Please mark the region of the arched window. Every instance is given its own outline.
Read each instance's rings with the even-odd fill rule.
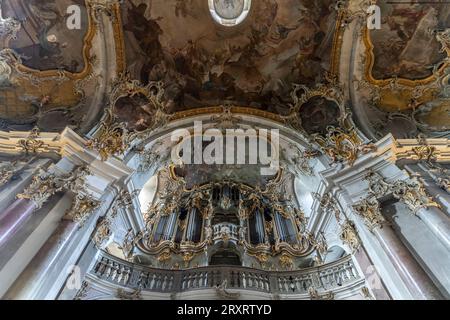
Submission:
[[[208,0],[209,4],[209,9],[214,20],[221,25],[230,27],[235,26],[241,23],[245,20],[249,13],[251,8],[251,0]]]

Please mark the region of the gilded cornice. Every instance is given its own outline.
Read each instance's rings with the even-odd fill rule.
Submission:
[[[392,146],[392,150],[396,161],[403,160],[423,161],[434,162],[450,162],[450,139],[446,138],[439,138],[437,139],[426,139],[426,141],[419,141],[416,139],[398,139]]]
[[[331,59],[330,73],[338,75],[341,73],[339,71],[340,67],[341,55],[344,35],[345,31],[344,21],[347,15],[346,13],[345,4],[343,8],[337,8],[337,17],[335,25],[335,30],[333,40]]]

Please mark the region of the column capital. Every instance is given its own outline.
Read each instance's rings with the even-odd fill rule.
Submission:
[[[354,211],[363,218],[366,225],[372,233],[376,228],[382,228],[386,221],[381,212],[380,208],[380,204],[377,198],[372,195],[362,200],[358,203],[353,206]]]
[[[313,198],[317,201],[318,201],[321,209],[329,212],[333,213],[338,223],[339,222],[341,221],[341,211],[337,202],[334,196],[330,193],[326,193],[323,195],[318,194],[320,193],[312,193]]]
[[[388,183],[384,177],[378,173],[373,172],[369,172],[366,177],[366,179],[369,183],[369,190],[371,195],[376,198],[380,198],[391,193],[393,197],[401,201],[415,214],[421,209],[433,206],[439,206],[432,198],[427,195],[425,188],[422,182],[415,176],[408,179],[398,180],[391,183]]]
[[[15,165],[12,163],[5,163],[7,164],[2,164],[0,168],[0,187],[8,183],[12,178],[17,170]]]
[[[450,178],[437,178],[438,185],[448,193],[450,193]]]
[[[41,208],[47,202],[50,197],[64,189],[64,186],[54,173],[51,173],[42,169],[39,169],[39,173],[32,178],[32,183],[22,193],[17,195],[17,199],[25,199],[33,201],[36,205],[36,210]]]
[[[423,183],[418,180],[417,177],[414,177],[409,180],[404,180],[395,182],[391,187],[391,190],[394,198],[401,200],[415,215],[421,209],[432,207],[440,207],[432,198],[428,196],[423,185]]]
[[[17,198],[22,199],[27,199],[32,201],[36,204],[36,208],[39,209],[48,201],[50,197],[57,193],[65,190],[69,190],[75,193],[79,193],[84,188],[87,177],[90,173],[86,166],[79,167],[71,173],[63,175],[57,175],[55,168],[54,166],[46,170],[40,168],[38,174],[33,177],[30,185],[22,193],[17,195]]]

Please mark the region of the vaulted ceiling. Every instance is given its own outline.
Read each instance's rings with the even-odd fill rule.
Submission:
[[[98,4],[89,0],[2,0],[0,28],[11,30],[12,20],[21,24],[15,28],[16,38],[9,39],[7,32],[0,32],[0,116],[2,129],[26,129],[38,125],[42,130],[59,131],[68,125],[84,133],[100,120],[108,103],[108,97],[114,85],[101,70],[108,69],[118,78],[120,73],[128,73],[127,80],[138,80],[144,86],[155,81],[162,83],[164,110],[170,114],[188,110],[226,104],[271,112],[276,115],[288,115],[294,102],[291,94],[296,83],[313,89],[321,84],[329,85],[330,74],[336,77],[345,94],[347,107],[352,108],[360,125],[381,134],[392,132],[397,135],[416,135],[420,132],[446,134],[450,128],[450,108],[447,94],[448,78],[447,73],[450,36],[445,32],[450,25],[450,6],[437,3],[423,4],[388,4],[384,1],[377,1],[382,10],[382,30],[369,30],[351,23],[364,11],[363,1],[351,1],[349,5],[342,1],[328,0],[315,1],[299,0],[253,0],[247,19],[232,27],[218,24],[211,15],[207,0],[131,0],[108,6],[113,26],[111,30],[102,29],[97,16]],[[313,103],[312,107],[303,109],[303,123],[315,129],[337,117],[323,102]],[[141,126],[147,125],[145,120],[135,119],[136,105],[145,104],[137,98],[132,101],[123,99],[116,108],[130,114],[122,117]],[[71,30],[66,27],[67,7],[74,4],[82,8],[81,30]],[[97,95],[104,86],[104,98],[97,108],[92,106],[99,102]],[[96,54],[107,50],[105,55]],[[244,1],[235,0],[237,5]]]
[[[253,1],[251,13],[244,23],[233,28],[219,26],[209,15],[207,1],[201,0],[182,1],[170,0],[168,1],[150,1],[137,5],[130,0],[122,8],[122,13],[126,43],[127,65],[133,77],[145,82],[150,81],[164,81],[166,85],[166,95],[171,111],[178,111],[189,108],[222,104],[226,101],[239,105],[256,107],[275,112],[284,112],[288,107],[293,82],[313,85],[321,80],[325,70],[330,70],[330,57],[337,14],[330,9],[331,1],[283,1],[267,0]]]

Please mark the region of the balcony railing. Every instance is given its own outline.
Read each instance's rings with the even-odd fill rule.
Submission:
[[[178,293],[197,290],[216,288],[226,282],[227,289],[249,290],[275,294],[307,294],[310,287],[332,290],[351,284],[361,279],[350,256],[345,257],[335,262],[318,267],[309,268],[297,271],[287,272],[266,271],[243,267],[225,266],[204,267],[188,270],[169,270],[155,269],[136,265],[112,256],[103,252],[99,257],[91,273],[96,278],[124,287],[145,291],[163,293]]]
[[[221,223],[213,226],[213,239],[214,241],[227,240],[239,241],[239,231],[240,227],[236,225],[229,223]]]

